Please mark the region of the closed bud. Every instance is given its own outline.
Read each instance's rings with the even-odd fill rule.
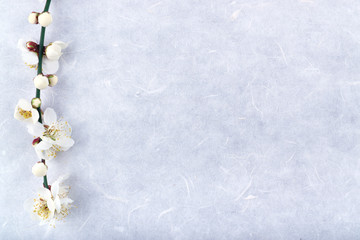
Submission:
[[[35,139],[34,139],[32,143],[33,147],[34,146],[41,142],[41,138],[39,137]]]
[[[39,13],[35,12],[34,12],[30,13],[30,14],[28,18],[28,22],[31,24],[38,24],[38,19]]]
[[[33,98],[31,101],[32,107],[35,108],[39,108],[41,105],[41,99],[39,98]]]
[[[55,75],[45,75],[47,76],[49,81],[49,85],[50,87],[54,87],[57,83],[58,81],[58,77]]]
[[[51,43],[47,46],[45,50],[46,57],[50,60],[59,60],[62,54],[62,49],[60,45]]]
[[[37,75],[34,79],[34,84],[36,88],[42,90],[48,87],[49,83],[49,81],[47,77],[41,74]]]
[[[35,176],[40,177],[42,177],[46,175],[47,173],[48,167],[42,162],[37,162],[32,168],[32,172]]]
[[[36,52],[38,51],[38,44],[34,42],[30,41],[29,40],[26,44],[26,46],[29,51]]]
[[[44,12],[42,13],[38,16],[38,20],[39,24],[43,27],[45,27],[49,26],[52,22],[52,17],[50,13],[48,12]]]

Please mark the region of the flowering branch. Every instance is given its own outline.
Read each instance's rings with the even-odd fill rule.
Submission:
[[[20,99],[15,109],[14,117],[18,120],[28,123],[28,132],[35,137],[32,143],[39,160],[32,168],[32,173],[38,177],[43,177],[43,187],[39,191],[35,199],[31,199],[28,203],[27,207],[36,218],[41,220],[41,224],[46,223],[53,225],[55,220],[59,220],[68,215],[72,201],[68,196],[70,187],[66,186],[61,183],[68,177],[62,176],[51,185],[48,184],[47,177],[48,166],[45,164],[56,157],[57,152],[62,151],[66,151],[73,146],[74,141],[71,137],[72,130],[68,122],[57,118],[57,115],[52,108],[48,108],[43,112],[41,109],[41,91],[49,87],[54,87],[59,80],[55,74],[60,66],[58,61],[62,54],[62,50],[66,48],[67,44],[60,41],[55,41],[44,47],[46,27],[52,23],[52,17],[49,11],[51,0],[47,0],[43,12],[33,12],[29,15],[28,20],[31,24],[41,24],[41,29],[40,40],[39,44],[29,41],[19,40],[18,46],[22,53],[23,60],[28,67],[37,69],[37,75],[33,80],[36,90],[35,96],[30,102],[24,99]]]
[[[44,44],[45,35],[46,27],[43,27],[42,25],[41,30],[40,41],[39,45],[38,64],[37,75],[42,74],[42,64]],[[47,0],[43,12],[48,12],[50,6],[51,0]],[[47,175],[43,176],[43,186],[48,189],[49,189],[48,183],[47,180]],[[39,122],[42,123],[41,111],[41,107],[40,106],[36,109],[39,113]],[[41,90],[37,88],[36,91],[36,95],[35,97],[40,99],[40,92]],[[45,166],[45,159],[42,159],[42,161]]]

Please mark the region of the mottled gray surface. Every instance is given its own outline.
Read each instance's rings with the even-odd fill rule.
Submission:
[[[51,6],[54,22],[47,30],[46,42],[60,40],[71,42],[61,61],[60,80],[56,87],[43,91],[44,106],[51,106],[73,126],[76,145],[49,164],[49,182],[54,181],[61,173],[70,172],[71,195],[77,206],[63,224],[58,224],[54,230],[37,226],[23,209],[23,203],[41,184],[41,180],[31,175],[31,166],[37,161],[26,126],[13,119],[13,110],[19,98],[31,99],[36,91],[31,80],[35,75],[34,70],[25,68],[16,46],[18,38],[39,39],[40,27],[27,24],[27,13],[44,8],[37,0],[0,1],[1,16],[0,33],[0,87],[1,91],[0,132],[1,141],[0,154],[0,239],[7,239],[197,239],[304,239],[359,239],[360,233],[360,130],[360,2],[356,0],[237,0],[114,0],[86,1],[54,0]]]

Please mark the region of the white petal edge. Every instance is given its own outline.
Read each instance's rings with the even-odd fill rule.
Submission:
[[[51,108],[47,108],[44,113],[44,121],[47,125],[51,125],[51,124],[56,122],[57,120],[57,116],[55,111]]]
[[[74,140],[68,137],[64,137],[56,141],[56,144],[67,150],[73,146],[75,142],[74,141]]]
[[[61,41],[56,41],[52,43],[57,45],[62,49],[63,49],[67,48],[69,44]]]
[[[38,55],[36,53],[32,52],[28,51],[30,52],[23,52],[22,54],[22,58],[25,63],[31,65],[37,65],[38,63]]]
[[[19,99],[18,103],[18,107],[26,111],[30,111],[32,108],[32,106],[30,102],[24,99]]]
[[[40,150],[35,148],[35,151],[37,155],[40,160],[45,159],[45,155],[43,150]]]
[[[47,150],[52,147],[52,144],[46,141],[42,141],[36,145],[35,148],[38,150]]]
[[[32,136],[38,137],[42,136],[45,130],[44,126],[41,123],[37,122],[33,124],[28,126],[28,130],[29,134],[34,135]]]
[[[19,39],[18,42],[17,47],[22,51],[28,51],[28,49],[26,47],[26,42],[28,42],[23,39]]]
[[[32,108],[31,110],[32,114],[32,120],[35,125],[36,121],[37,123],[39,119],[39,111],[38,113],[37,109]]]
[[[43,66],[42,65],[44,74],[54,74],[58,71],[59,67],[59,62],[57,60],[53,61],[49,60],[48,58],[44,57]]]

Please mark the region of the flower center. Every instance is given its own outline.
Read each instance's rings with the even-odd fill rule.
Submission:
[[[56,126],[52,126],[44,125],[45,129],[45,131],[43,135],[50,138],[55,141],[57,140],[60,134],[60,130],[55,127]]]
[[[44,220],[48,219],[48,216],[49,218],[51,212],[50,211],[47,205],[47,201],[41,198],[37,199],[34,199],[34,208],[33,212],[35,213]]]
[[[18,111],[20,115],[26,119],[33,117],[32,116],[32,115],[31,111],[27,111],[20,108],[19,107]]]

